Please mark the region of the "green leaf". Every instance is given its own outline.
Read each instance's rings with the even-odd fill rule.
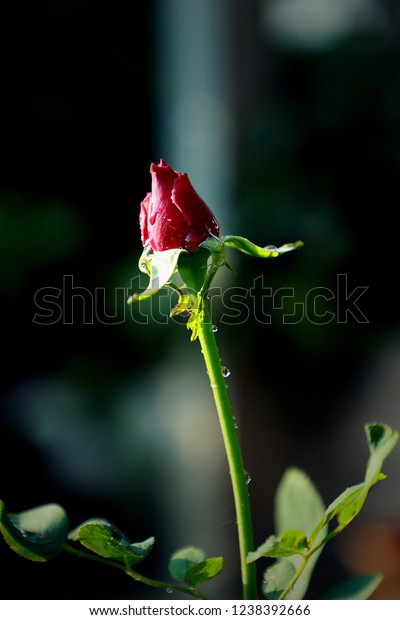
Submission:
[[[48,504],[15,514],[7,513],[4,508],[4,504],[0,499],[0,530],[6,542],[15,552],[29,560],[43,562],[50,560],[63,552],[63,546],[67,543],[68,523],[68,518],[63,508],[57,504]]]
[[[274,258],[284,253],[303,247],[303,242],[299,241],[292,243],[288,243],[278,248],[278,247],[271,245],[261,247],[254,244],[244,237],[231,235],[221,237],[226,246],[231,247],[253,257],[264,258]]]
[[[149,271],[150,279],[147,289],[142,293],[135,294],[128,298],[128,303],[132,303],[136,301],[141,301],[153,295],[166,285],[176,270],[179,257],[185,250],[178,248],[176,249],[166,250],[162,252],[156,252],[150,255],[146,254],[149,260],[143,262],[141,267],[142,271]]]
[[[184,578],[185,582],[190,586],[196,588],[203,583],[212,579],[222,571],[224,564],[223,557],[216,557],[214,558],[208,558],[192,567],[186,574]]]
[[[295,584],[285,596],[283,587],[279,596],[291,599],[302,599],[307,588],[315,562],[325,543],[347,526],[360,511],[372,486],[386,477],[380,470],[384,460],[394,448],[398,440],[398,434],[386,425],[373,422],[365,426],[370,453],[364,482],[348,488],[325,509],[319,495],[310,481],[301,470],[293,469],[287,470],[279,486],[276,497],[276,531],[285,530],[290,541],[290,530],[295,527],[300,528],[308,538],[308,549],[304,549],[304,556],[308,561]],[[272,555],[280,550],[279,543],[285,534],[278,537],[270,537],[254,554],[250,554],[250,559],[256,559],[262,555]],[[379,576],[373,576],[363,581],[353,582],[354,591],[358,582],[360,588],[357,596],[364,597],[376,586]],[[305,561],[298,555],[289,557],[296,574],[300,567],[300,563]],[[336,516],[338,521],[338,527],[328,534],[328,522]],[[272,566],[278,570],[280,561]],[[271,587],[273,592],[274,583]]]
[[[275,500],[275,529],[280,532],[295,528],[305,532],[306,536],[310,535],[317,521],[319,521],[325,512],[325,506],[315,486],[305,472],[297,468],[291,467],[286,470],[277,489]]]
[[[135,565],[145,559],[152,549],[154,544],[154,537],[151,537],[142,542],[136,543],[131,543],[129,539],[114,525],[105,519],[91,519],[86,521],[73,530],[69,535],[69,539],[79,541],[82,545],[100,556],[118,561],[127,566]]]
[[[311,537],[312,541],[322,527],[336,516],[341,529],[348,525],[357,515],[361,511],[370,490],[378,481],[385,479],[385,475],[380,471],[384,461],[394,448],[398,440],[398,433],[385,424],[374,423],[365,424],[365,428],[370,454],[366,469],[365,479],[362,483],[349,487],[332,502],[328,507],[323,519],[317,526]]]
[[[301,470],[297,468],[288,468],[284,474],[276,492],[275,505],[275,527],[277,532],[282,532],[296,528],[302,531],[309,538],[316,525],[324,517],[325,507],[320,495],[309,477]],[[294,587],[287,597],[289,599],[302,599],[308,587],[315,564],[322,550],[322,546],[308,561],[307,565]],[[297,571],[303,559],[298,555],[290,558]],[[317,543],[327,535],[327,527],[322,526],[317,539]]]
[[[250,552],[247,557],[247,562],[253,562],[263,556],[272,558],[287,557],[296,554],[303,555],[303,551],[307,548],[307,538],[303,531],[296,530],[288,530],[278,537],[274,536],[270,536],[255,552]]]
[[[311,536],[311,540],[314,541],[316,534],[320,531],[321,527],[328,523],[331,520],[338,514],[347,506],[353,502],[360,494],[364,486],[364,482],[347,488],[330,504],[326,510],[324,517],[321,524],[318,524],[316,531]]]
[[[318,598],[325,600],[366,600],[371,596],[382,581],[383,577],[381,574],[371,575],[357,576],[349,579],[334,586],[324,593]]]
[[[188,572],[195,566],[201,563],[205,560],[205,554],[201,549],[191,546],[187,546],[177,550],[171,557],[168,566],[169,574],[175,579],[179,581],[184,581]]]
[[[296,573],[296,569],[293,563],[287,560],[279,560],[271,565],[265,572],[263,577],[262,590],[265,597],[270,600],[278,600],[292,580]]]
[[[370,451],[370,457],[367,466],[365,477],[365,486],[371,486],[377,481],[383,462],[394,448],[398,440],[399,436],[398,432],[394,431],[387,425],[374,422],[365,425],[365,430]]]
[[[367,496],[370,490],[378,481],[382,480],[386,477],[381,471],[382,466],[384,461],[396,445],[399,436],[397,432],[392,430],[388,425],[374,422],[364,426],[370,452],[370,456],[367,464],[364,483],[362,484],[359,492],[353,494],[338,513],[338,522],[343,527],[349,524],[361,510],[365,502]]]
[[[193,252],[185,252],[180,255],[178,263],[178,270],[181,277],[191,294],[196,294],[201,290],[207,276],[208,266],[208,261],[211,253],[205,248],[199,247]]]
[[[349,502],[348,505],[344,506],[338,514],[338,521],[339,525],[343,527],[348,525],[357,515],[361,510],[366,500],[369,489],[364,492],[358,497]]]

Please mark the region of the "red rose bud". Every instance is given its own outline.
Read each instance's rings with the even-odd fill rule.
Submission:
[[[154,251],[161,251],[178,248],[182,248],[190,252],[195,250],[200,243],[211,236],[219,237],[219,226],[212,212],[194,189],[187,174],[175,171],[161,159],[159,165],[152,163],[150,169],[152,180],[152,191],[147,194],[141,204],[139,219],[143,246],[149,247]]]

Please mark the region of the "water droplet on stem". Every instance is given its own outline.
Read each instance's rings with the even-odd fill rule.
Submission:
[[[230,376],[231,372],[228,367],[223,366],[222,369],[222,374],[224,378],[226,378]]]

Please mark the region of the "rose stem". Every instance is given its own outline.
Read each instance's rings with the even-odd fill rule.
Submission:
[[[248,564],[246,560],[247,554],[254,549],[252,525],[250,506],[247,483],[237,431],[235,426],[231,402],[223,374],[220,356],[210,320],[209,311],[205,300],[205,313],[204,322],[199,333],[199,339],[211,385],[221,428],[230,471],[236,512],[243,590],[244,600],[254,600],[258,598],[256,580],[255,563]]]

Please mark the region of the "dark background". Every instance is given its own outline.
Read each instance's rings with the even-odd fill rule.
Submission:
[[[0,289],[2,362],[0,408],[0,496],[11,513],[49,502],[61,503],[68,513],[72,527],[92,516],[105,516],[138,541],[155,534],[159,551],[145,569],[163,579],[168,555],[178,545],[202,542],[180,538],[179,531],[190,516],[199,477],[191,484],[191,464],[180,461],[172,478],[174,447],[165,448],[175,429],[164,438],[154,408],[159,377],[176,377],[171,351],[178,350],[199,375],[199,383],[182,385],[165,405],[164,420],[177,402],[207,388],[199,354],[182,325],[134,322],[121,303],[115,308],[114,289],[130,288],[141,249],[137,220],[139,204],[150,187],[149,164],[161,157],[158,133],[163,116],[156,83],[161,51],[156,37],[157,3],[86,2],[40,0],[2,8],[0,127]],[[262,245],[303,239],[304,249],[267,263],[239,255],[232,258],[239,275],[228,275],[228,285],[250,289],[255,278],[264,275],[267,287],[293,289],[295,297],[271,312],[272,325],[262,324],[252,315],[241,325],[227,321],[219,328],[218,341],[233,374],[229,379],[246,463],[252,478],[250,488],[257,544],[273,532],[272,497],[285,467],[295,464],[309,472],[327,504],[346,487],[361,480],[367,457],[362,425],[377,418],[399,429],[400,379],[396,213],[398,202],[400,151],[400,80],[399,9],[396,2],[378,1],[335,36],[295,40],[262,20],[269,2],[236,3],[220,5],[227,15],[222,36],[227,50],[230,109],[236,124],[231,154],[234,178],[232,213],[215,211],[224,233],[239,233]],[[324,551],[310,597],[345,574],[385,571],[387,579],[376,598],[398,598],[400,588],[398,454],[385,469],[390,474],[383,491],[374,490],[364,513],[339,542]],[[40,566],[21,559],[1,543],[2,599],[163,598],[164,594],[140,587],[108,568],[66,556]],[[67,274],[90,305],[90,291],[105,290],[106,314],[122,319],[84,324],[80,297],[73,300],[74,320],[44,325],[34,321],[36,293],[45,287],[61,290]],[[227,513],[210,527],[222,530],[236,563],[234,520],[226,465],[221,457],[218,497]],[[367,321],[361,323],[351,313],[341,322],[346,305],[337,288],[337,274],[347,274],[348,288],[368,287],[358,304]],[[319,321],[303,300],[317,286],[333,292],[334,301],[318,302],[317,313],[334,312],[331,322]],[[240,597],[235,565],[215,583],[216,598]],[[293,312],[293,299],[308,310],[301,320],[289,325],[282,316]],[[132,400],[137,404],[126,426],[115,422]],[[181,484],[179,509],[166,498]],[[204,467],[205,487],[214,475]],[[216,305],[216,323],[224,310]],[[68,312],[71,292],[64,292]],[[262,301],[259,295],[254,302],[259,311]],[[210,556],[220,551],[206,548]]]

